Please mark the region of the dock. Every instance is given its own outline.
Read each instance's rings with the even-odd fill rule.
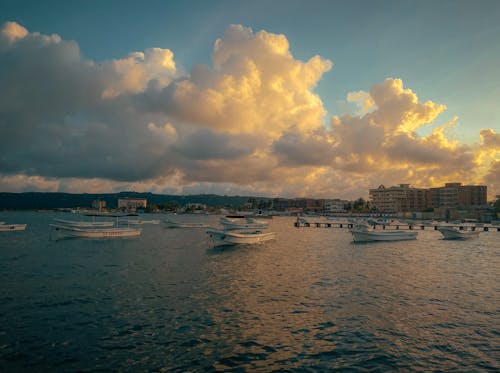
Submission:
[[[500,232],[500,226],[493,226],[489,225],[477,226],[454,224],[444,224],[440,225],[432,224],[433,225],[425,224],[398,223],[400,224],[380,224],[370,225],[373,229],[390,230],[420,230],[431,229],[436,230],[440,227],[450,227],[457,228],[460,230],[485,231],[483,232],[494,231]],[[336,228],[341,229],[345,228],[350,229],[357,224],[346,222],[311,222],[297,221],[293,224],[297,228],[311,228],[309,227],[318,228]]]

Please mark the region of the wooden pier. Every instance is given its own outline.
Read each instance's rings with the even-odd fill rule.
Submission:
[[[377,224],[373,225],[369,225],[374,229],[387,230],[420,230],[431,229],[436,230],[440,227],[452,227],[457,228],[460,230],[464,230],[469,229],[473,231],[495,231],[500,232],[500,226],[481,226],[459,225],[455,224],[437,225],[408,224],[407,224]],[[341,229],[345,228],[350,229],[357,224],[345,222],[302,222],[298,221],[293,224],[297,228],[307,227],[322,228],[339,228]]]

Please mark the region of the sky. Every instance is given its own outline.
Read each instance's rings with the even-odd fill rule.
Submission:
[[[368,189],[405,183],[424,188],[440,186],[447,182],[487,185],[490,200],[500,193],[500,2],[495,0],[463,1],[376,1],[261,0],[251,1],[41,1],[3,0],[0,4],[0,192],[48,191],[102,193],[130,190],[169,194],[208,193],[275,197],[368,198]]]

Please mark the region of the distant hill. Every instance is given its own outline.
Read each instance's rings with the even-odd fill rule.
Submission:
[[[245,204],[251,199],[262,201],[271,200],[267,198],[240,196],[223,196],[211,194],[203,195],[166,195],[147,193],[125,192],[106,194],[80,194],[58,193],[31,192],[25,193],[10,193],[0,192],[0,209],[19,210],[44,209],[67,208],[75,208],[77,207],[90,208],[93,201],[99,199],[105,201],[108,208],[117,208],[118,198],[146,198],[148,206],[153,205],[178,204],[180,207],[190,203],[195,203],[204,204],[208,206],[222,206],[236,208]]]

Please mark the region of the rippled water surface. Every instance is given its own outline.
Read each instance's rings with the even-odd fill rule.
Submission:
[[[226,370],[249,371],[295,370],[412,371],[500,371],[500,232],[481,233],[478,239],[466,241],[446,241],[434,230],[420,231],[417,241],[363,244],[353,244],[346,229],[293,228],[293,218],[276,218],[270,221],[271,230],[277,232],[277,240],[260,246],[227,248],[213,247],[204,229],[166,229],[160,226],[145,226],[141,237],[121,240],[51,240],[48,224],[55,218],[76,218],[62,213],[0,212],[0,221],[29,224],[26,232],[0,232],[0,370],[13,371],[205,371]],[[169,219],[206,222],[216,226],[218,216],[168,216]],[[143,219],[166,219],[166,215],[147,215]]]

